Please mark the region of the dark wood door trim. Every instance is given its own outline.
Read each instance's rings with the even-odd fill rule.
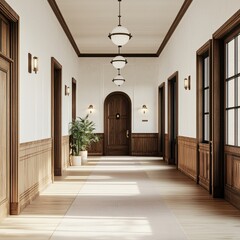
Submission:
[[[76,100],[77,96],[77,82],[73,77],[72,79],[72,120],[75,120],[76,118],[76,102],[77,98]]]
[[[177,71],[171,75],[168,79],[168,127],[169,145],[169,162],[170,164],[174,164],[176,163],[171,162],[170,156],[171,146],[171,133],[172,131],[170,126],[171,118],[171,111],[170,113],[171,107],[171,88],[172,80],[173,82],[176,78],[176,133],[178,138],[178,71]],[[178,159],[177,158],[178,154],[177,151],[175,155],[176,157],[175,162],[178,163]],[[176,145],[177,143],[178,142],[176,138]],[[177,145],[176,147],[176,152],[177,150]],[[178,168],[178,164],[175,165],[177,165]]]
[[[62,66],[53,56],[51,59],[51,135],[53,143],[52,152],[52,180],[54,180],[54,175],[60,176],[62,173]],[[57,104],[57,110],[55,107],[56,102]]]
[[[224,81],[223,76],[224,78],[224,39],[228,37],[240,24],[240,9],[234,15],[213,34],[212,63],[213,67],[212,76],[213,80],[212,87],[213,91],[212,96],[212,115],[213,113],[212,122],[212,157],[212,169],[213,176],[212,191],[213,197],[223,197],[224,195],[224,157],[224,145],[225,135],[224,131],[225,127],[224,120],[224,87],[223,85]]]
[[[197,125],[196,132],[198,148],[197,159],[197,182],[205,187],[209,191],[210,195],[212,191],[212,156],[211,152],[212,138],[211,126],[212,120],[212,106],[210,103],[209,110],[210,123],[209,138],[209,143],[204,143],[203,140],[203,60],[205,56],[209,56],[209,94],[210,98],[209,100],[211,104],[212,90],[212,40],[209,40],[201,47],[197,50],[196,55],[197,82],[196,93],[197,98],[196,105],[196,110],[197,108],[196,115]],[[203,176],[200,176],[203,171],[209,174],[205,174],[210,178],[205,180],[204,185],[201,183]],[[200,166],[202,170],[200,172]],[[204,163],[202,162],[204,159]]]
[[[124,92],[116,91],[111,93],[105,98],[104,105],[104,155],[107,155],[107,145],[108,143],[107,138],[108,134],[107,117],[107,107],[106,107],[108,99],[113,96],[116,95],[121,95],[125,97],[128,101],[130,110],[129,129],[130,127],[129,132],[129,156],[132,151],[131,148],[131,141],[132,123],[132,105],[130,97],[125,93]]]
[[[159,145],[158,148],[159,155],[163,157],[163,160],[166,160],[164,159],[165,157],[165,82],[164,82],[159,86],[158,91],[158,105],[159,103],[158,110],[158,134],[159,144],[161,141],[162,145],[162,152],[160,152],[160,145],[158,144]],[[161,108],[161,113],[160,110],[160,104],[162,105]],[[162,96],[159,95],[163,94],[162,95]],[[160,99],[161,97],[162,99],[162,100]],[[161,114],[162,111],[162,116]],[[161,122],[160,120],[161,117]],[[161,100],[161,104],[160,102]]]
[[[10,184],[10,214],[15,215],[20,213],[19,199],[18,168],[19,143],[19,82],[18,78],[19,72],[18,68],[19,64],[19,29],[19,17],[15,11],[5,2],[7,1],[2,0],[0,3],[0,13],[11,23],[10,30],[10,56],[5,56],[10,60],[11,66],[11,73],[10,96]]]

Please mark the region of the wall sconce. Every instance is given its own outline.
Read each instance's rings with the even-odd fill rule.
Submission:
[[[28,72],[31,73],[33,72],[31,71],[35,72],[35,74],[38,72],[39,68],[38,57],[34,56],[32,59],[32,56],[29,52],[28,54]]]
[[[143,104],[142,109],[143,114],[145,114],[147,110],[148,110],[146,105],[144,105]]]
[[[88,109],[90,114],[93,112],[93,105],[89,105]]]
[[[70,94],[70,87],[66,85],[65,86],[65,96],[69,96]]]
[[[187,79],[186,77],[184,80],[184,86],[185,90],[190,90],[191,82],[191,78],[189,75]]]

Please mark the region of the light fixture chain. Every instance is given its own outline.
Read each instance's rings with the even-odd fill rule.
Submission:
[[[117,0],[119,1],[119,16],[118,14],[119,21],[119,25],[117,26],[121,26],[121,7],[120,3],[121,5],[121,0]]]
[[[118,53],[120,56],[120,52],[121,46],[118,46]]]

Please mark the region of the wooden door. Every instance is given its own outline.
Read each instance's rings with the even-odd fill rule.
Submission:
[[[76,81],[73,77],[72,79],[72,120],[75,120],[76,118]]]
[[[9,129],[10,116],[9,115],[9,99],[10,95],[9,90],[9,63],[1,57],[0,59],[0,111],[1,115],[0,120],[0,182],[1,186],[0,191],[0,208],[1,212],[5,212],[4,216],[8,213],[9,205],[9,160],[10,162],[9,154],[10,150],[9,149],[9,143],[10,145],[9,138],[10,134]]]
[[[198,143],[197,178],[197,182],[207,190],[211,194],[211,182],[212,184],[211,175],[212,155],[211,150],[212,136],[211,132],[212,108],[211,100],[212,98],[212,86],[211,55],[211,39],[197,51],[197,135]]]
[[[224,190],[225,198],[230,201],[234,205],[240,208],[240,25],[224,40],[224,53],[222,56],[224,59],[224,66],[225,71],[223,75],[224,83],[223,90],[224,88],[224,106],[221,107],[224,112],[224,128],[225,132],[224,145],[224,173],[225,177],[224,186]],[[239,19],[240,22],[240,16]]]
[[[13,62],[10,56],[10,29],[8,21],[4,17],[0,15],[0,49],[1,53],[0,62],[0,187],[0,218],[7,215],[9,213],[10,197],[10,184],[9,186],[10,178],[10,121],[10,75],[10,63]]]
[[[163,83],[159,88],[159,94],[158,99],[159,103],[158,106],[158,122],[159,140],[159,156],[163,157],[164,159],[165,145],[165,109],[165,83]]]
[[[169,155],[169,163],[177,165],[178,163],[177,139],[178,135],[178,72],[175,72],[168,80],[168,124],[169,144],[170,148]]]
[[[131,123],[131,103],[129,97],[123,93],[117,92],[112,94],[111,94],[106,98],[105,103],[105,115],[104,119],[105,123],[105,155],[129,155],[130,151],[130,145]]]
[[[62,174],[62,67],[56,59],[52,57],[51,63],[52,73],[51,80],[52,88],[51,105],[52,111],[51,115],[52,127],[53,151],[52,156],[53,161],[52,164],[52,177],[54,180],[54,176],[61,176]]]

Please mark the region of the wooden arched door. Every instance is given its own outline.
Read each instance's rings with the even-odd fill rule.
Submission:
[[[122,155],[130,155],[131,145],[130,147],[131,141],[131,101],[128,95],[124,93],[120,92],[115,92],[108,95],[105,100],[104,107],[104,132],[105,140],[104,138],[105,146],[105,155],[113,155],[117,156]]]

